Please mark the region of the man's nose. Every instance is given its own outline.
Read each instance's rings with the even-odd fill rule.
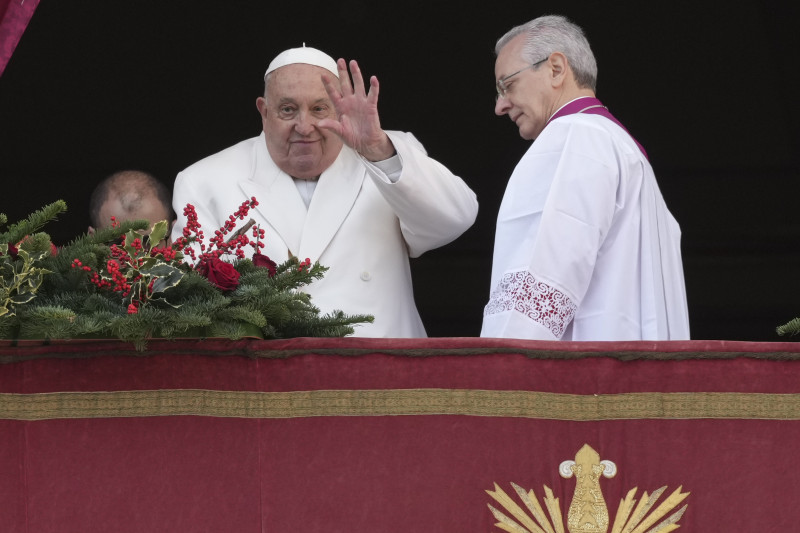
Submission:
[[[496,100],[494,111],[496,115],[501,116],[508,113],[508,111],[511,107],[510,102],[505,98],[499,95]]]
[[[316,123],[316,119],[310,116],[310,114],[301,112],[298,116],[295,126],[295,130],[301,135],[306,136],[312,133],[315,127]]]

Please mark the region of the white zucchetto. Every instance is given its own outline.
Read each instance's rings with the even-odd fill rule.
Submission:
[[[333,58],[318,49],[306,47],[304,42],[303,47],[285,50],[273,59],[264,75],[264,79],[273,71],[284,66],[294,64],[308,64],[324,68],[338,78],[338,70],[336,62]]]

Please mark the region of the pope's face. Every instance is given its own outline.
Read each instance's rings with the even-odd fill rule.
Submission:
[[[495,107],[495,113],[500,116],[507,114],[519,129],[519,134],[524,139],[535,140],[544,128],[553,111],[552,107],[555,100],[552,87],[548,82],[549,67],[547,61],[533,67],[522,58],[522,52],[525,36],[520,34],[502,48],[496,59],[495,70],[496,80],[505,79],[507,89],[506,96],[498,98]]]
[[[320,76],[328,70],[312,65],[295,64],[282,67],[272,72],[267,81],[266,98],[257,98],[257,106],[262,118],[268,152],[278,167],[291,176],[300,179],[312,179],[317,177],[335,161],[342,148],[342,142],[338,136],[317,126],[319,121],[326,118],[336,119],[336,112],[324,88]]]

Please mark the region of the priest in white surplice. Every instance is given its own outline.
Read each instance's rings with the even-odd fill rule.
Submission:
[[[689,338],[689,322],[680,249],[680,228],[665,205],[645,151],[595,97],[597,69],[593,53],[581,29],[561,16],[544,16],[511,30],[497,42],[495,71],[498,95],[495,113],[510,116],[523,138],[534,141],[510,177],[498,215],[489,301],[485,308],[481,336],[551,340],[661,340]]]

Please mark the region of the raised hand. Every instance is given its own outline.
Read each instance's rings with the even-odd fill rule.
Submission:
[[[387,159],[396,153],[392,143],[381,127],[377,107],[379,91],[379,82],[375,76],[371,76],[369,92],[366,92],[362,73],[356,61],[351,59],[349,73],[345,60],[340,58],[337,62],[339,77],[338,85],[333,77],[327,74],[321,76],[327,93],[335,108],[337,119],[324,119],[317,123],[319,127],[333,131],[349,146],[371,161],[378,161]]]

